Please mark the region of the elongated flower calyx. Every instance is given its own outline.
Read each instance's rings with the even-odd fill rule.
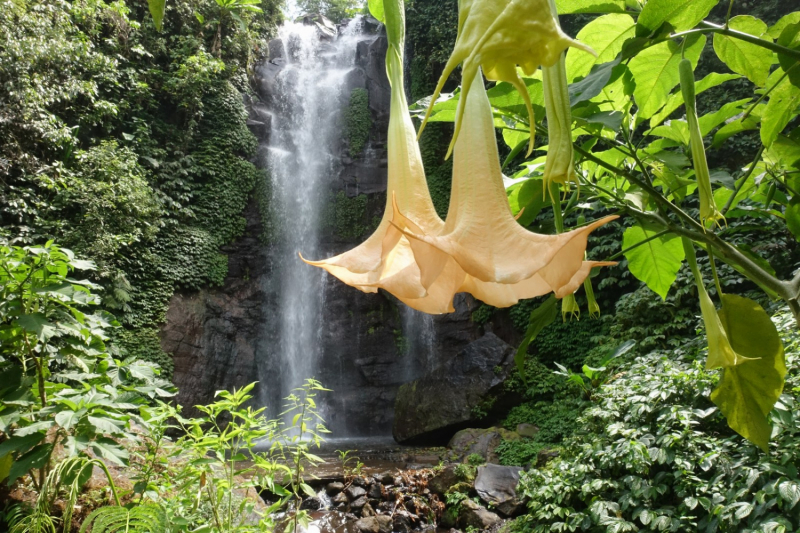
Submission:
[[[573,293],[590,273],[592,267],[613,264],[584,261],[588,234],[594,229],[616,218],[609,216],[578,229],[556,235],[544,235],[530,232],[517,223],[511,212],[503,182],[496,142],[492,111],[482,80],[473,80],[473,90],[463,94],[465,105],[463,130],[455,145],[451,198],[445,225],[439,233],[405,232],[412,238],[411,246],[420,269],[422,284],[427,287],[444,275],[451,260],[466,274],[461,290],[471,293],[488,304],[501,307],[511,305],[519,300],[553,292],[560,298]]]
[[[534,138],[534,115],[528,91],[517,71],[517,65],[529,76],[540,66],[552,66],[557,62],[562,52],[570,46],[580,48],[594,54],[591,48],[572,39],[562,32],[549,7],[548,0],[459,0],[459,18],[457,40],[452,54],[440,78],[420,130],[420,134],[447,79],[456,67],[463,62],[462,90],[456,114],[455,131],[447,156],[452,152],[461,129],[466,100],[478,70],[481,66],[488,80],[508,82],[515,86],[525,101],[528,113],[531,135],[527,154],[532,151]]]
[[[752,359],[737,353],[733,348],[717,311],[706,289],[697,264],[694,248],[691,242],[684,238],[682,241],[687,259],[694,276],[699,297],[702,317],[706,331],[708,343],[708,355],[706,363],[706,370],[721,368],[734,367]]]
[[[687,120],[690,136],[690,146],[700,200],[700,216],[701,222],[705,227],[708,222],[719,225],[719,221],[725,221],[725,217],[718,209],[714,199],[710,181],[710,175],[703,143],[703,139],[697,116],[695,93],[695,82],[693,69],[690,60],[682,59],[679,65],[681,91],[685,102]]]
[[[570,182],[579,183],[575,172],[573,146],[571,131],[572,120],[565,63],[565,53],[561,52],[557,61],[551,66],[542,66],[544,95],[548,134],[548,147],[543,179],[544,191],[551,191],[550,185],[554,183],[565,185]],[[553,1],[549,0],[548,4],[555,20],[558,25],[557,15]]]

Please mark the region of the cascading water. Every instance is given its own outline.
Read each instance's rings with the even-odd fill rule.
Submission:
[[[336,154],[341,138],[343,108],[346,104],[346,77],[355,62],[355,47],[359,34],[359,18],[355,18],[345,27],[336,40],[324,42],[314,24],[287,23],[280,30],[285,66],[276,78],[272,132],[265,165],[270,175],[272,217],[276,224],[272,253],[278,312],[269,325],[273,332],[270,350],[277,359],[267,369],[261,380],[273,386],[266,403],[275,411],[280,398],[285,398],[307,378],[315,377],[321,352],[322,311],[324,306],[324,271],[304,265],[298,258],[298,251],[310,258],[319,258],[320,214],[323,210],[331,177],[335,175],[340,162]]]
[[[440,361],[432,318],[413,311],[386,295],[362,293],[345,285],[322,270],[300,262],[298,251],[310,259],[329,258],[362,243],[384,212],[387,176],[387,137],[390,88],[384,65],[388,43],[377,20],[359,17],[340,27],[337,36],[324,19],[307,15],[302,23],[286,23],[269,47],[270,59],[256,66],[260,99],[256,112],[259,123],[268,124],[269,134],[261,137],[262,166],[268,171],[268,209],[263,212],[269,229],[264,272],[258,276],[263,320],[253,354],[260,384],[260,400],[274,419],[281,411],[285,398],[308,378],[315,378],[334,392],[320,394],[316,401],[337,445],[391,440],[395,395],[402,384],[420,377]],[[369,113],[369,139],[358,154],[351,151],[345,110],[353,108],[356,117]],[[355,90],[365,91],[353,98]]]

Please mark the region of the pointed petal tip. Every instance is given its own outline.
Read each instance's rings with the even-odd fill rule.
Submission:
[[[298,252],[298,255],[301,260],[307,264],[314,266],[321,266],[326,263],[325,262],[324,260],[316,261],[308,260],[303,257],[301,252]]]

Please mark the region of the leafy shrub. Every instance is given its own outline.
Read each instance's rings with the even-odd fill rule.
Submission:
[[[800,479],[798,475],[800,431],[797,402],[800,396],[800,374],[797,370],[799,341],[792,318],[784,314],[775,318],[787,343],[787,363],[793,369],[787,377],[787,387],[771,416],[774,429],[770,455],[731,432],[723,417],[707,398],[718,379],[717,372],[706,372],[701,363],[703,338],[687,339],[671,353],[656,351],[638,359],[600,388],[593,403],[577,420],[577,433],[565,442],[560,459],[523,474],[519,488],[530,500],[528,514],[514,522],[514,531],[545,532],[555,530],[600,532],[621,531],[795,531],[800,524]]]
[[[371,117],[369,109],[368,96],[366,89],[360,88],[356,88],[351,92],[349,104],[345,117],[346,123],[346,136],[349,146],[349,155],[353,158],[358,157],[363,152],[368,140],[371,127]]]

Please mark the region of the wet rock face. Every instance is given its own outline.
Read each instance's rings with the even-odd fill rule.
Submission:
[[[268,389],[269,377],[278,374],[280,361],[275,352],[278,332],[273,319],[279,315],[279,282],[275,273],[272,246],[259,240],[263,227],[258,204],[254,198],[243,214],[247,229],[242,237],[222,250],[229,258],[229,274],[222,287],[174,295],[161,334],[162,348],[175,358],[174,380],[180,391],[177,401],[188,408],[187,415],[198,415],[190,406],[212,402],[216,391],[260,381],[256,391],[259,406],[279,407],[282,403],[279,392]],[[456,312],[433,319],[434,341],[433,357],[409,347],[409,339],[404,338],[404,312],[400,303],[385,293],[366,294],[347,286],[331,276],[325,276],[324,325],[318,333],[323,355],[315,378],[334,392],[321,399],[326,403],[325,421],[335,437],[391,437],[398,387],[451,360],[479,335],[470,315],[479,305],[473,298],[460,294],[455,301]],[[343,190],[347,198],[366,193],[369,203],[363,219],[367,222],[382,215],[386,191],[387,166],[386,139],[389,112],[390,90],[385,70],[386,40],[377,21],[365,17],[363,25],[367,32],[356,46],[356,63],[348,78],[348,89],[365,88],[368,92],[372,124],[369,136],[369,152],[351,159],[344,139],[339,156],[341,164],[329,181],[332,196]],[[277,81],[292,55],[292,42],[271,41],[267,58],[254,68],[254,85],[258,98],[244,98],[250,112],[248,125],[260,141],[262,150],[268,149],[270,132],[279,115],[275,113]],[[360,243],[367,234],[354,238],[330,229],[324,233],[318,250],[323,258],[342,253]],[[414,420],[408,417],[405,424],[413,424]]]
[[[459,352],[457,356],[419,379],[404,385],[400,388],[395,405],[395,415],[393,434],[396,441],[403,443],[446,441],[454,432],[475,419],[475,409],[494,402],[501,393],[501,386],[512,366],[514,350],[510,345],[492,333],[488,333],[479,339],[470,343]]]

